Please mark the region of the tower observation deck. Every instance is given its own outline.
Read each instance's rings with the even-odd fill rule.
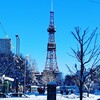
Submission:
[[[57,80],[57,78],[59,71],[57,63],[56,48],[55,35],[56,29],[54,25],[54,17],[53,4],[53,0],[51,0],[51,8],[50,15],[50,19],[49,28],[48,26],[47,31],[49,34],[47,46],[47,54],[46,58],[45,69],[42,74],[43,74],[43,81],[48,82],[52,81],[53,80]]]

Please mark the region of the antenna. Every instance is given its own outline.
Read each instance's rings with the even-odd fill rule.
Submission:
[[[1,22],[0,23],[1,27],[4,32],[4,33],[6,37],[7,39],[8,37],[8,35],[7,35],[5,30]]]
[[[55,0],[51,0],[51,5],[50,18],[50,23],[48,28],[47,31],[49,32],[53,31],[51,32],[56,32],[54,25],[54,16],[53,5],[53,1]]]
[[[53,6],[54,0],[51,0],[51,11],[53,11]]]

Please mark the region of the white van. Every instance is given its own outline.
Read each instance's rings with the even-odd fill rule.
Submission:
[[[31,92],[37,92],[37,90],[38,86],[31,86]]]

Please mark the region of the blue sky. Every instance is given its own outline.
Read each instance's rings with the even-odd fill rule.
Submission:
[[[25,55],[29,54],[31,57],[32,58],[36,60],[38,68],[39,71],[43,71],[45,67],[46,58],[47,50],[48,34],[47,29],[49,25],[49,20],[50,14],[49,16],[50,8],[50,0],[0,0],[0,21],[9,37],[10,39],[11,37],[13,46],[16,47],[15,43],[16,39],[15,40],[15,35],[18,34],[21,40],[20,48],[20,52],[24,54]],[[55,34],[56,43],[57,47],[57,60],[59,69],[65,74],[67,74],[69,73],[67,67],[66,69],[66,64],[67,64],[72,67],[77,62],[73,58],[67,55],[67,53],[72,53],[70,48],[72,47],[75,48],[76,46],[76,44],[70,32],[74,30],[74,27],[79,26],[83,29],[81,30],[83,30],[89,26],[89,32],[92,32],[93,29],[95,29],[95,27],[100,27],[100,0],[54,0],[55,24],[57,32]],[[0,26],[0,38],[5,38],[5,35],[3,31]],[[14,48],[13,51],[14,53],[16,49]],[[98,33],[99,31],[100,29],[98,29]]]

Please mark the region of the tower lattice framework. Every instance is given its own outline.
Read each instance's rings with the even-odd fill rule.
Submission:
[[[54,25],[54,17],[53,4],[53,0],[51,0],[51,4],[50,17],[50,21],[49,26],[47,30],[47,31],[49,34],[47,46],[47,53],[45,66],[45,70],[43,70],[42,74],[42,78],[43,84],[46,84],[51,81],[55,81],[58,85],[59,84],[61,77],[60,78],[61,74],[59,71],[57,62],[56,49],[55,35],[56,29]]]
[[[54,16],[53,5],[53,1],[51,1],[51,6],[50,17],[50,21],[49,26],[47,30],[49,33],[49,35],[47,47],[47,54],[45,66],[45,70],[50,71],[58,72],[59,71],[57,63],[56,49],[55,35],[56,30],[54,24]]]

